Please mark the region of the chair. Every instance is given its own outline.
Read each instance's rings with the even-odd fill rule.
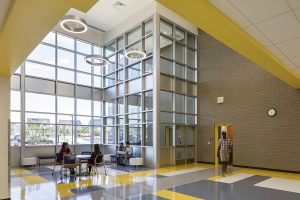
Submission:
[[[72,154],[73,155],[66,155],[63,157],[62,168],[63,169],[74,169],[76,171],[78,164],[76,159],[76,155]],[[76,177],[76,174],[75,175]]]
[[[62,166],[62,160],[59,160],[59,153],[56,153],[56,157],[54,166],[52,171],[52,175],[54,175],[56,166],[59,166],[57,165]],[[60,173],[62,173],[62,169],[61,167]]]
[[[105,164],[103,160],[103,155],[99,155],[94,159],[94,163],[92,164],[88,163],[86,166],[88,167],[86,168],[90,167],[95,168],[96,173],[98,176],[98,169],[96,168],[103,166],[105,171],[105,175],[107,175],[106,170]]]
[[[84,151],[80,154],[83,155],[90,155],[93,153],[86,151]],[[81,159],[81,163],[88,163],[88,160],[90,159]]]

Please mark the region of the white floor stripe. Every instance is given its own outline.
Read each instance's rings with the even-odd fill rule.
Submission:
[[[279,178],[272,178],[268,179],[259,183],[255,184],[255,186],[267,188],[280,190],[289,192],[300,193],[300,180],[294,180]]]
[[[254,176],[255,175],[240,173],[238,174],[230,175],[220,179],[214,181],[225,183],[234,183],[241,180]]]
[[[145,177],[133,177],[133,182],[138,183],[149,181],[151,181],[155,179],[152,177],[147,177],[143,176]]]
[[[179,170],[171,172],[163,173],[159,173],[159,175],[170,176],[180,175],[183,174],[190,173],[203,170],[207,169],[205,168],[193,168],[191,169]]]

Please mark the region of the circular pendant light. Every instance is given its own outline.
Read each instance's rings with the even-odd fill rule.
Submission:
[[[60,24],[61,27],[66,31],[73,33],[83,33],[87,31],[88,27],[87,22],[83,19],[77,16],[71,15],[65,15]]]
[[[86,63],[87,63],[94,66],[105,66],[109,63],[111,62],[104,56],[96,54],[91,54],[93,55],[87,55],[85,58]]]
[[[144,50],[141,48],[130,48],[126,50],[125,55],[126,58],[132,60],[141,60],[145,58],[146,58],[146,54],[145,50]]]

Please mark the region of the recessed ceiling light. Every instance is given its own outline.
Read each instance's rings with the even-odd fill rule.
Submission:
[[[66,15],[62,20],[60,24],[60,25],[64,30],[69,32],[79,34],[77,33],[82,33],[86,32],[88,28],[85,20],[77,16],[73,15]]]

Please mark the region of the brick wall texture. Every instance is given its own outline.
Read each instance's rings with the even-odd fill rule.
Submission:
[[[197,135],[198,143],[198,149],[197,151],[198,161],[207,162],[214,162],[214,143],[208,144],[209,139],[214,137],[214,123],[222,123],[229,122],[233,124],[234,141],[233,164],[244,166],[294,171],[300,171],[300,92],[294,89],[247,59],[199,29],[198,52],[198,63],[199,67],[198,82],[198,131]],[[270,108],[274,108],[278,111],[276,117],[268,117],[267,112]],[[217,97],[223,96],[225,101],[223,104],[217,104]]]

